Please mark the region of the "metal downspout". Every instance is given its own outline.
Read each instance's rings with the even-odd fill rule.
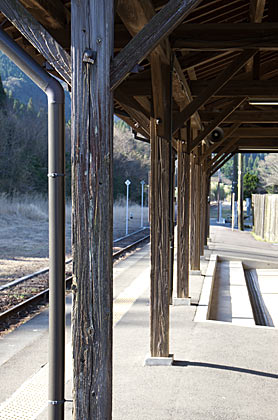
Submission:
[[[48,416],[49,420],[64,420],[64,387],[65,343],[65,189],[64,185],[65,151],[64,135],[65,131],[64,108],[64,92],[60,83],[45,71],[0,28],[0,49],[38,86],[45,92],[48,98],[48,156],[49,218],[49,303],[49,389],[48,393],[49,401]]]
[[[172,304],[173,295],[174,259],[174,225],[175,221],[174,216],[174,184],[173,180],[174,176],[173,171],[174,171],[173,156],[172,133],[173,124],[172,121],[173,117],[172,112],[173,105],[172,94],[173,86],[172,88],[173,80],[173,54],[171,54],[170,65],[170,86],[169,90],[170,102],[170,107],[169,114],[170,112],[169,137],[169,230],[170,242],[169,265],[169,284],[170,282],[169,304]]]

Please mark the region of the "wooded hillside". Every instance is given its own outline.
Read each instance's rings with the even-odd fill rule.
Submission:
[[[18,193],[22,194],[33,192],[46,194],[48,186],[47,177],[47,101],[44,93],[28,78],[0,52],[0,69],[6,78],[3,84],[0,76],[0,193],[11,195]],[[130,192],[131,200],[140,203],[141,187],[140,181],[144,180],[148,184],[149,158],[149,145],[135,140],[133,135],[128,126],[119,120],[115,125],[114,150],[114,198],[119,199],[126,195],[126,187],[124,183],[127,178],[131,181]],[[70,146],[70,120],[66,125],[66,193],[68,198],[71,193],[71,169]]]

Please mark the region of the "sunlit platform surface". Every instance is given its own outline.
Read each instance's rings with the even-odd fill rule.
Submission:
[[[243,419],[262,420],[275,420],[278,409],[278,362],[277,358],[278,330],[274,328],[236,325],[231,322],[208,321],[204,322],[194,322],[195,313],[202,289],[204,275],[191,275],[190,284],[191,306],[171,306],[170,311],[170,351],[174,356],[173,366],[144,366],[144,360],[149,351],[149,244],[139,252],[117,264],[114,271],[115,287],[114,339],[113,406],[113,420],[144,420],[179,419],[202,420],[206,419],[227,420]],[[15,416],[3,417],[6,401],[19,401],[19,392],[31,378],[39,377],[47,360],[46,345],[47,341],[46,314],[40,315],[42,322],[41,330],[38,319],[34,319],[0,341],[1,367],[0,418],[6,420],[19,418]],[[216,226],[211,228],[211,240],[201,263],[201,273],[205,274],[211,251],[236,260],[240,259],[252,269],[259,263],[261,270],[278,267],[276,246],[254,241],[250,233],[232,232],[225,227]],[[47,420],[46,401],[41,405],[40,412],[32,412],[32,402],[28,402],[28,412],[21,415],[21,419]],[[71,383],[70,376],[71,368],[69,363],[67,367],[68,379],[66,389],[66,399],[71,400]],[[72,419],[72,402],[66,402],[66,420]],[[22,328],[26,330],[24,347],[19,345]],[[266,294],[270,283],[265,282],[265,288],[261,286],[262,293]],[[37,399],[34,391],[32,399]],[[27,341],[27,330],[30,337]],[[68,333],[70,326],[68,317]]]

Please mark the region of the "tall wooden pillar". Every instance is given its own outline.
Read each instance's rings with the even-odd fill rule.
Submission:
[[[179,141],[178,144],[178,206],[177,229],[177,298],[185,298],[189,297],[189,235],[190,191],[190,155],[183,149],[186,145]]]
[[[206,212],[205,231],[205,243],[204,241],[205,246],[207,246],[210,233],[210,178],[206,171]]]
[[[113,49],[114,15],[114,0],[73,0],[71,4],[72,74],[72,165],[73,187],[72,191],[73,209],[73,311],[72,315],[73,329],[73,416],[75,420],[86,419],[110,420],[112,416],[112,296],[112,233],[113,229],[112,172],[113,102],[110,90],[110,67]]]
[[[172,303],[173,288],[174,268],[174,250],[175,242],[174,238],[175,228],[175,166],[176,154],[171,144],[171,152],[169,157],[171,164],[171,172],[170,174],[171,178],[169,195],[169,199],[170,213],[169,220],[170,226],[169,224],[170,233],[169,231],[170,239],[170,244],[169,265],[169,279],[170,283],[169,296],[169,303]]]
[[[201,177],[202,175],[201,183],[202,193],[201,206],[202,210],[201,227],[201,255],[204,255],[204,249],[207,244],[208,230],[208,196],[209,192],[208,190],[209,186],[208,185],[207,164],[207,159],[206,159],[202,162],[201,167]],[[206,150],[204,146],[203,147],[203,152],[207,151]]]
[[[194,218],[195,210],[195,158],[196,158],[194,153],[193,151],[190,155],[190,223],[189,227],[190,231],[189,233],[190,237],[190,266],[191,270],[193,265],[194,267],[194,258],[195,234],[195,216]]]
[[[205,175],[204,166],[202,163],[200,166],[200,255],[203,256],[204,254],[205,234],[205,230],[206,210],[206,203],[205,199],[206,193],[206,182]]]
[[[152,83],[154,116],[151,120],[150,138],[151,146],[151,262],[151,301],[150,314],[151,318],[150,327],[151,327],[150,348],[152,357],[169,357],[169,276],[170,230],[169,217],[170,219],[169,192],[170,177],[169,168],[169,137],[170,111],[170,56],[169,63],[164,63],[158,54],[154,53],[151,56]]]
[[[191,231],[190,236],[190,260],[191,270],[200,270],[200,166],[198,160],[198,153],[191,153],[191,179],[190,183],[191,191],[190,196],[191,201],[190,224]]]

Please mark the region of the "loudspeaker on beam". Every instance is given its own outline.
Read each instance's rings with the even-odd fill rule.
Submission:
[[[213,143],[218,142],[218,141],[222,140],[223,136],[224,136],[224,132],[222,128],[218,127],[216,127],[211,133],[209,137],[210,142]]]

